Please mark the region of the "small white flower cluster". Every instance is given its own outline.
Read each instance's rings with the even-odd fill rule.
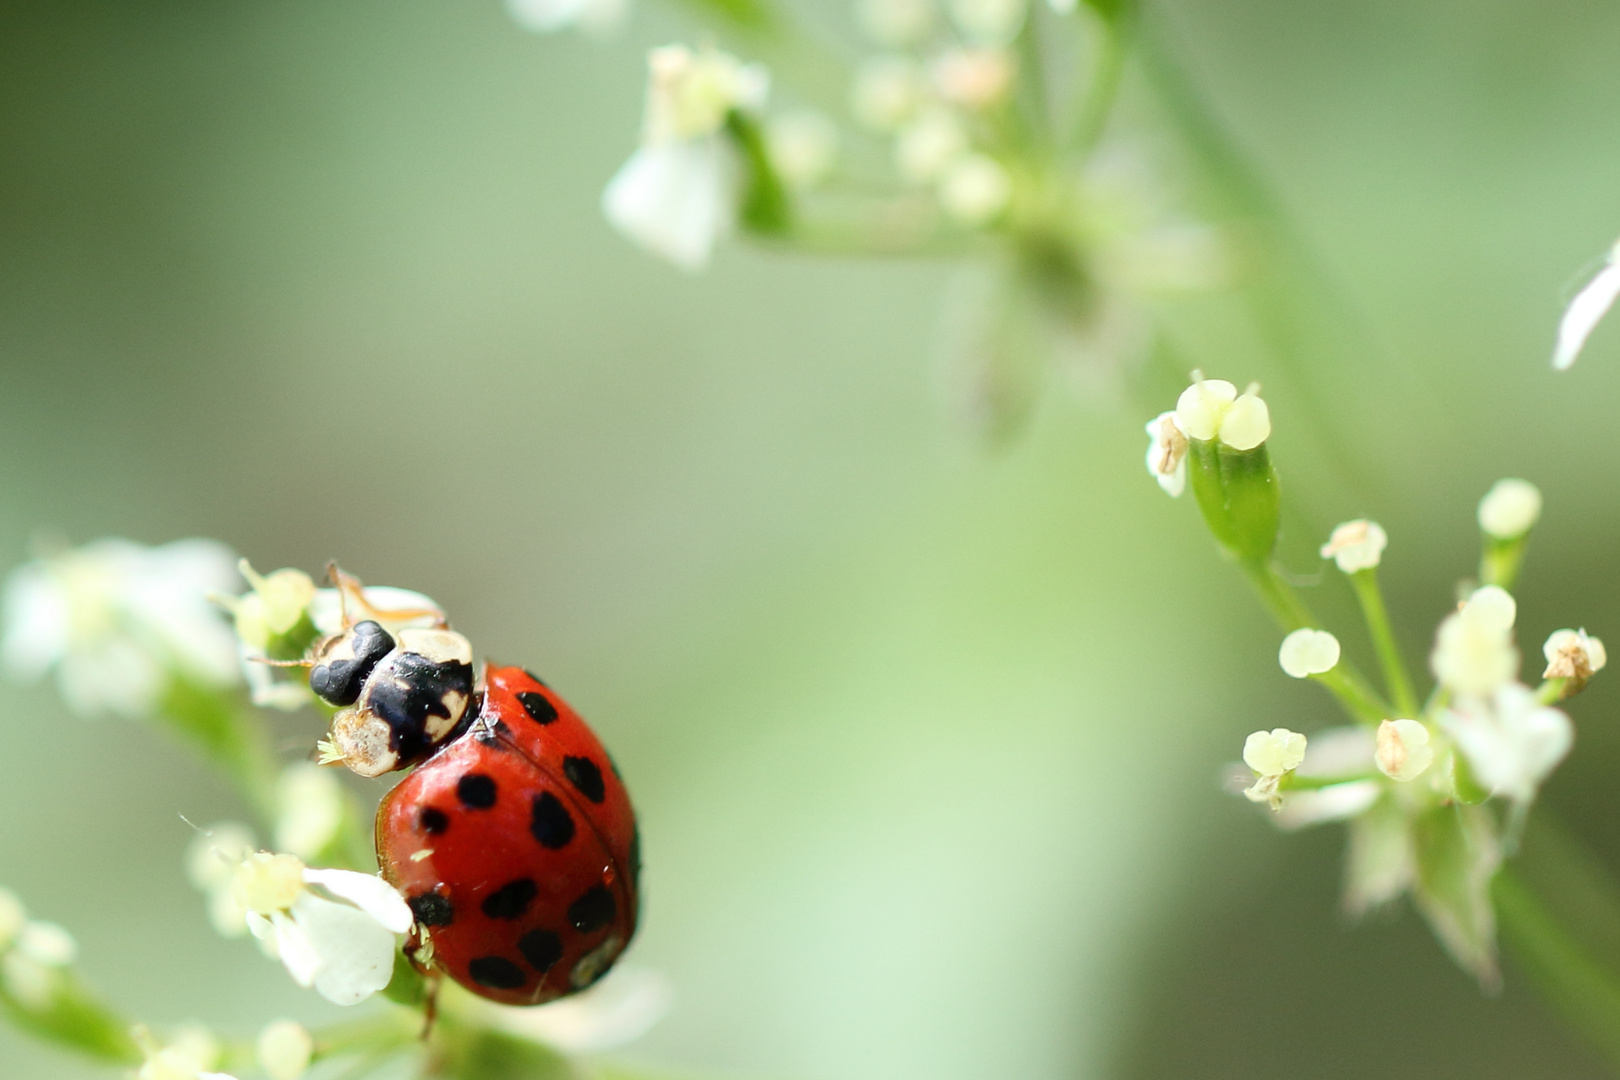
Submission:
[[[408,932],[415,921],[407,903],[391,885],[374,875],[342,870],[309,868],[294,854],[254,851],[251,833],[240,825],[225,822],[201,833],[188,855],[188,872],[194,884],[210,896],[210,918],[218,932],[232,937],[251,931],[268,955],[280,959],[298,985],[312,988],[338,1005],[354,1005],[387,986],[393,971],[396,935]]]
[[[144,1057],[143,1063],[134,1075],[135,1080],[236,1080],[231,1074],[213,1071],[224,1056],[219,1041],[210,1030],[199,1025],[186,1025],[176,1030],[166,1042],[159,1043],[145,1027],[137,1027],[133,1033]],[[307,1074],[314,1055],[314,1040],[303,1026],[292,1020],[280,1020],[265,1026],[256,1040],[255,1048],[259,1066],[270,1080],[299,1080]]]
[[[763,110],[770,82],[765,69],[713,48],[694,50],[677,43],[652,50],[648,57],[649,76],[642,143],[610,181],[602,195],[602,208],[610,223],[635,242],[684,269],[696,270],[708,265],[715,243],[732,229],[737,211],[741,166],[723,128],[733,110],[753,114]]]
[[[1146,430],[1150,440],[1147,458],[1148,471],[1168,494],[1177,498],[1185,488],[1187,456],[1191,440],[1202,442],[1215,441],[1231,449],[1243,452],[1256,449],[1271,436],[1269,409],[1253,383],[1240,395],[1233,382],[1205,379],[1201,372],[1194,371],[1191,384],[1181,394],[1174,410],[1163,413],[1147,424]]]
[[[1362,727],[1324,731],[1309,739],[1283,727],[1251,734],[1242,757],[1253,777],[1243,794],[1274,809],[1278,824],[1288,829],[1333,820],[1352,821],[1352,850],[1346,902],[1357,911],[1415,889],[1420,906],[1454,956],[1487,982],[1494,978],[1494,932],[1488,896],[1489,879],[1541,785],[1572,748],[1574,724],[1551,703],[1574,692],[1607,663],[1602,642],[1579,628],[1553,631],[1542,649],[1547,662],[1540,691],[1520,682],[1520,654],[1513,639],[1518,607],[1511,593],[1496,584],[1475,588],[1438,625],[1429,661],[1437,686],[1428,706],[1414,716],[1391,715]],[[1523,481],[1503,481],[1482,502],[1478,513],[1486,544],[1522,540],[1540,513],[1540,493]],[[1320,551],[1347,575],[1362,575],[1378,566],[1389,539],[1382,528],[1366,519],[1341,524]],[[1294,679],[1324,675],[1340,665],[1340,644],[1328,631],[1306,628],[1288,634],[1279,651],[1279,665]],[[1420,873],[1426,849],[1420,839],[1438,820],[1460,837],[1468,856],[1443,872],[1464,874],[1448,899]],[[1507,819],[1500,825],[1478,805],[1493,797],[1504,801]],[[1369,577],[1360,583],[1377,591]]]
[[[211,598],[237,588],[236,556],[226,547],[211,540],[183,540],[151,548],[121,539],[105,539],[38,558],[11,571],[0,597],[4,623],[0,638],[0,662],[9,676],[29,683],[54,671],[61,695],[71,710],[86,717],[106,712],[139,719],[154,714],[174,680],[188,680],[207,687],[229,687],[238,681],[235,639]]]
[[[1010,46],[1022,28],[1027,14],[1026,0],[954,0],[942,14],[931,0],[863,0],[857,7],[858,20],[867,37],[885,51],[866,59],[857,71],[850,102],[857,121],[871,130],[893,138],[893,159],[900,176],[909,184],[932,190],[944,212],[959,223],[974,228],[992,223],[1007,210],[1013,195],[1013,176],[990,150],[993,115],[1009,98],[1019,70]]]
[[[60,973],[77,959],[77,944],[69,932],[55,923],[29,919],[24,906],[14,893],[0,887],[0,981],[8,994],[24,1008],[42,1009],[48,1006],[55,992]]]

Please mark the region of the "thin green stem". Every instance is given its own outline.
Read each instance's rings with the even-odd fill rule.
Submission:
[[[1376,568],[1369,567],[1349,575],[1360,605],[1381,666],[1386,686],[1397,710],[1402,717],[1415,718],[1418,714],[1418,702],[1395,639],[1376,573]]]
[[[1120,88],[1134,24],[1135,4],[1126,5],[1112,18],[1103,21],[1094,74],[1086,86],[1069,141],[1070,148],[1083,159],[1098,143],[1107,127]]]

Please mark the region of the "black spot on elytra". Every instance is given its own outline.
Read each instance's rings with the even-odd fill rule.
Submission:
[[[532,691],[523,691],[514,695],[531,718],[540,724],[545,725],[553,722],[559,717],[556,708],[546,696],[540,693]]]
[[[585,892],[568,907],[567,916],[571,925],[581,933],[590,933],[609,925],[617,915],[616,903],[611,891],[599,883]]]
[[[563,946],[560,936],[551,930],[537,929],[529,932],[519,939],[518,948],[523,957],[542,975],[563,956]]]
[[[484,915],[492,919],[517,919],[524,914],[538,893],[535,882],[528,878],[520,878],[507,883],[485,898],[481,906]]]
[[[430,835],[439,835],[443,833],[449,828],[450,820],[447,814],[437,808],[429,806],[421,809],[418,815],[418,825],[421,831]]]
[[[497,796],[496,784],[491,777],[480,773],[470,773],[460,778],[457,784],[457,796],[465,806],[475,809],[488,809],[495,804]]]
[[[564,759],[563,770],[566,777],[577,790],[593,803],[600,803],[604,801],[605,791],[603,777],[597,765],[588,758],[569,756]]]
[[[435,745],[450,739],[461,730],[472,713],[473,674],[471,665],[457,661],[435,662],[418,653],[398,653],[388,661],[382,674],[374,681],[366,703],[373,713],[388,724],[391,732],[390,744],[399,756],[402,765],[422,759]],[[436,742],[429,740],[427,729],[430,716],[453,722],[453,726]]]
[[[519,965],[501,956],[484,956],[471,960],[468,967],[470,977],[480,985],[495,989],[509,990],[521,988],[527,981],[527,977]]]
[[[575,826],[573,819],[561,801],[550,792],[543,792],[532,799],[530,832],[543,847],[555,850],[565,847],[574,836]]]
[[[330,704],[341,707],[354,704],[358,699],[366,679],[381,660],[396,647],[394,639],[375,621],[367,620],[356,624],[349,632],[354,657],[319,665],[310,670],[309,681],[311,691]]]
[[[628,871],[632,887],[639,890],[639,880],[642,866],[641,837],[639,831],[639,823],[633,827],[633,833],[628,856]]]
[[[408,903],[417,923],[426,926],[439,927],[451,925],[454,919],[454,909],[449,897],[435,891],[421,894],[410,898]]]
[[[536,683],[546,688],[548,685],[545,681],[528,669],[522,669],[525,675],[526,675]]]

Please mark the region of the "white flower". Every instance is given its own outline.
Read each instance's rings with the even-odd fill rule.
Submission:
[[[1440,625],[1434,650],[1431,655],[1431,668],[1439,681],[1457,694],[1476,697],[1487,696],[1516,676],[1520,657],[1513,644],[1511,631],[1515,615],[1515,606],[1510,595],[1493,585],[1476,591],[1459,611],[1447,617]]]
[[[576,28],[595,35],[606,35],[622,26],[629,9],[628,0],[506,0],[506,8],[511,18],[522,28],[537,33],[549,33],[570,28]]]
[[[1147,467],[1164,491],[1173,497],[1179,497],[1185,487],[1188,440],[1176,423],[1174,412],[1164,412],[1145,426],[1151,440],[1147,453]]]
[[[697,270],[707,265],[715,243],[730,227],[736,212],[736,163],[721,130],[731,110],[758,111],[764,104],[769,78],[759,65],[744,65],[732,55],[711,49],[695,52],[678,44],[652,50],[649,56],[649,81],[642,145],[610,180],[602,196],[603,211],[611,223],[629,238],[686,270]]]
[[[1435,756],[1427,727],[1418,721],[1410,719],[1385,719],[1377,730],[1375,760],[1380,771],[1397,782],[1410,781],[1423,773],[1433,761]]]
[[[299,986],[312,987],[336,1005],[354,1005],[387,986],[392,973],[396,934],[408,932],[413,922],[411,911],[397,891],[380,877],[350,871],[309,869],[293,855],[256,853],[243,860],[231,883],[236,901],[246,912],[250,930],[263,941],[273,942],[276,953]],[[317,888],[335,899],[316,893]]]
[[[857,69],[851,95],[851,109],[862,124],[879,131],[895,130],[911,118],[920,105],[925,91],[923,74],[915,62],[905,57],[884,55],[867,59]]]
[[[257,847],[252,831],[247,826],[234,822],[220,822],[199,831],[190,844],[186,857],[186,873],[192,884],[208,896],[208,918],[215,931],[227,938],[239,937],[247,933],[246,911],[236,902],[232,885],[237,868]]]
[[[491,1025],[514,1035],[540,1042],[566,1054],[594,1054],[628,1044],[647,1032],[669,1011],[673,992],[668,978],[653,970],[621,966],[585,991],[539,1008],[479,1002],[481,1012]]]
[[[952,0],[950,7],[951,18],[965,38],[976,44],[990,46],[1003,46],[1009,44],[1017,35],[1023,24],[1027,9],[1027,0]]]
[[[208,1071],[220,1059],[220,1046],[210,1031],[197,1025],[189,1025],[178,1030],[167,1045],[159,1046],[142,1026],[136,1028],[134,1035],[143,1052],[144,1062],[134,1075],[136,1080],[234,1080],[228,1074]]]
[[[1620,242],[1605,255],[1604,265],[1569,304],[1559,324],[1556,347],[1552,359],[1552,365],[1555,370],[1566,370],[1573,364],[1591,333],[1620,294]]]
[[[1543,651],[1548,664],[1542,678],[1561,678],[1578,680],[1583,682],[1606,665],[1606,651],[1600,639],[1587,634],[1583,628],[1578,630],[1562,629],[1553,632],[1545,642]]]
[[[1242,793],[1253,802],[1268,802],[1274,810],[1280,806],[1279,783],[1283,775],[1295,769],[1304,761],[1308,742],[1305,736],[1285,728],[1277,728],[1270,731],[1256,731],[1247,737],[1243,753],[1243,760],[1257,776],[1256,782]]]
[[[1483,532],[1496,539],[1506,541],[1515,540],[1525,535],[1538,521],[1542,508],[1542,495],[1536,486],[1522,479],[1511,478],[1498,481],[1482,499],[1477,510],[1478,523]]]
[[[279,1020],[266,1025],[261,1031],[256,1041],[256,1055],[262,1069],[271,1080],[300,1080],[308,1070],[314,1049],[314,1041],[310,1034],[302,1025],[292,1020]]]
[[[1564,712],[1539,704],[1533,691],[1515,682],[1500,687],[1487,699],[1462,699],[1444,713],[1439,723],[1471,765],[1475,778],[1488,790],[1523,804],[1532,800],[1539,785],[1568,753],[1573,741],[1573,726]]]
[[[37,680],[54,668],[59,688],[70,709],[82,715],[110,712],[135,718],[156,710],[170,677],[183,677],[213,686],[230,686],[238,677],[234,636],[210,598],[233,590],[237,580],[234,554],[213,540],[181,540],[153,549],[119,539],[106,539],[23,565],[12,572],[4,588],[4,634],[0,644],[0,660],[10,675],[25,681]]]
[[[1004,99],[1013,82],[1015,64],[1011,55],[1006,50],[997,48],[975,48],[971,49],[948,49],[935,58],[931,66],[932,81],[941,98],[949,103],[971,109],[983,109]]]
[[[1224,380],[1205,380],[1200,372],[1193,372],[1193,383],[1180,395],[1175,412],[1177,424],[1190,439],[1208,440],[1218,438],[1223,443],[1239,451],[1253,450],[1267,440],[1271,432],[1268,406],[1259,395],[1258,385],[1250,385],[1240,397],[1233,384]]]
[[[1294,631],[1287,635],[1281,644],[1278,656],[1280,667],[1291,677],[1299,679],[1329,671],[1337,664],[1340,657],[1340,645],[1335,636],[1327,631],[1303,628]]]
[[[786,185],[798,189],[811,188],[825,179],[830,172],[836,159],[838,143],[838,128],[827,116],[813,110],[799,110],[772,117],[766,127],[767,145],[772,166]]]
[[[276,848],[306,859],[315,858],[332,843],[343,823],[346,808],[343,789],[333,770],[302,761],[286,768],[279,779],[276,793],[279,812],[273,837]]]
[[[969,141],[961,123],[951,110],[941,107],[934,107],[923,112],[900,132],[895,148],[896,164],[903,177],[912,183],[925,184],[939,180],[956,160],[969,151]]]
[[[994,159],[982,154],[973,153],[964,156],[952,164],[941,181],[940,200],[947,214],[960,223],[970,226],[984,226],[1000,216],[1007,206],[1011,197],[1012,185],[1006,170]]]
[[[61,969],[71,965],[77,956],[77,942],[65,928],[53,923],[25,919],[21,905],[11,896],[15,908],[7,915],[23,920],[15,926],[12,944],[0,959],[0,975],[9,994],[27,1007],[38,1010],[49,1006],[59,986]]]
[[[881,45],[892,47],[901,47],[917,43],[927,36],[933,28],[937,17],[934,3],[930,0],[858,0],[856,15],[861,28],[869,38]]]
[[[1363,519],[1342,523],[1334,529],[1329,540],[1320,550],[1321,558],[1333,558],[1341,572],[1352,574],[1364,569],[1375,568],[1380,564],[1382,553],[1387,545],[1387,534],[1377,523]]]

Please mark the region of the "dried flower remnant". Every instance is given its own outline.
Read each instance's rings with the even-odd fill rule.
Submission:
[[[1145,426],[1150,442],[1147,454],[1147,468],[1163,490],[1173,497],[1179,497],[1185,489],[1188,440],[1176,423],[1175,412],[1164,412]]]
[[[1408,782],[1423,774],[1433,762],[1435,754],[1427,727],[1418,720],[1404,719],[1384,720],[1377,730],[1375,758],[1379,771],[1396,782]]]
[[[1567,692],[1578,690],[1594,674],[1606,665],[1606,651],[1601,640],[1588,634],[1583,630],[1561,629],[1553,632],[1544,644],[1543,652],[1548,664],[1542,678],[1571,680]]]

